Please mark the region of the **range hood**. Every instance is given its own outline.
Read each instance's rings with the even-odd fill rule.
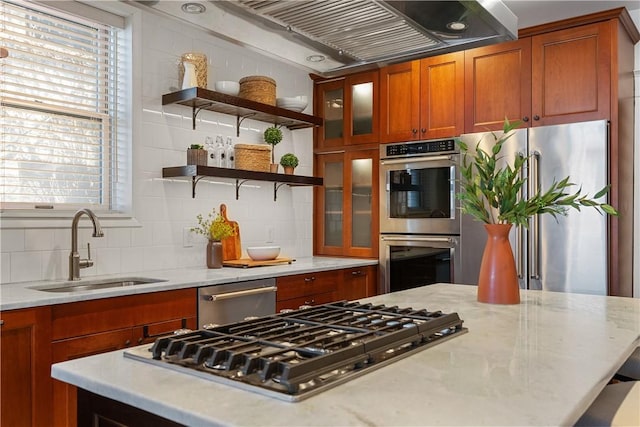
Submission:
[[[335,75],[460,50],[511,40],[517,38],[517,18],[502,2],[494,0],[466,1],[424,1],[335,0],[287,0],[283,1],[238,0],[215,2],[226,10],[253,20],[272,31],[286,32],[298,42],[318,51],[343,65],[322,73],[326,75]]]
[[[147,7],[198,26],[226,39],[296,64],[325,77],[332,77],[400,62],[517,39],[517,17],[499,0],[457,1],[401,0],[228,0],[195,1],[205,6],[206,13],[196,15],[183,13],[187,2],[194,4],[194,0],[172,1],[152,1],[128,0],[139,6]]]

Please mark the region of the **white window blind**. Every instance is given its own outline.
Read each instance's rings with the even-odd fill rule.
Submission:
[[[59,208],[92,207],[98,209],[112,209],[116,195],[119,170],[118,151],[118,132],[119,104],[123,98],[118,87],[120,70],[118,62],[119,47],[122,43],[121,30],[33,3],[3,0],[0,6],[0,45],[9,51],[9,56],[0,60],[0,90],[1,96],[0,119],[1,128],[0,204],[3,209],[51,206]]]

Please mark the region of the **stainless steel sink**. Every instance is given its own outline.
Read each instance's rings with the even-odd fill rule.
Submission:
[[[127,277],[125,278],[115,279],[93,280],[70,281],[57,284],[34,287],[31,289],[47,292],[55,292],[59,293],[72,292],[81,292],[95,290],[133,286],[137,285],[164,282],[168,280],[150,278],[132,277]]]

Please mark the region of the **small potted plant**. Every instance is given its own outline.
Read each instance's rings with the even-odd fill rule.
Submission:
[[[278,165],[275,161],[275,154],[274,156],[275,145],[281,142],[283,138],[283,134],[280,128],[274,125],[266,129],[263,136],[264,140],[267,144],[271,145],[271,163],[270,172],[277,173]]]
[[[192,232],[203,235],[208,239],[206,260],[208,268],[221,268],[223,259],[222,245],[221,240],[235,235],[235,231],[232,225],[228,223],[220,213],[216,214],[215,207],[205,220],[201,214],[197,214],[198,227],[190,228]]]
[[[202,144],[191,144],[187,151],[187,165],[198,165],[207,166],[207,150],[205,150]]]
[[[285,174],[293,174],[294,169],[298,166],[299,162],[298,158],[292,153],[286,153],[281,157],[280,161],[280,165],[282,165],[284,169]]]

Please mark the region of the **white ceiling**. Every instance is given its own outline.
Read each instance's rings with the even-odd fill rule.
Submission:
[[[308,56],[318,53],[310,48],[299,44],[282,32],[272,32],[240,17],[235,16],[220,8],[215,0],[165,0],[159,1],[123,0],[142,7],[141,4],[153,4],[153,11],[191,23],[210,33],[251,49],[312,72],[323,73],[343,65],[329,58],[321,63],[311,63],[305,60]],[[619,7],[627,7],[637,26],[640,27],[640,0],[626,1],[609,0],[603,1],[516,0],[501,0],[518,18],[518,28],[523,28]],[[206,5],[207,11],[200,15],[188,15],[180,10],[181,4],[188,1],[196,2]]]

